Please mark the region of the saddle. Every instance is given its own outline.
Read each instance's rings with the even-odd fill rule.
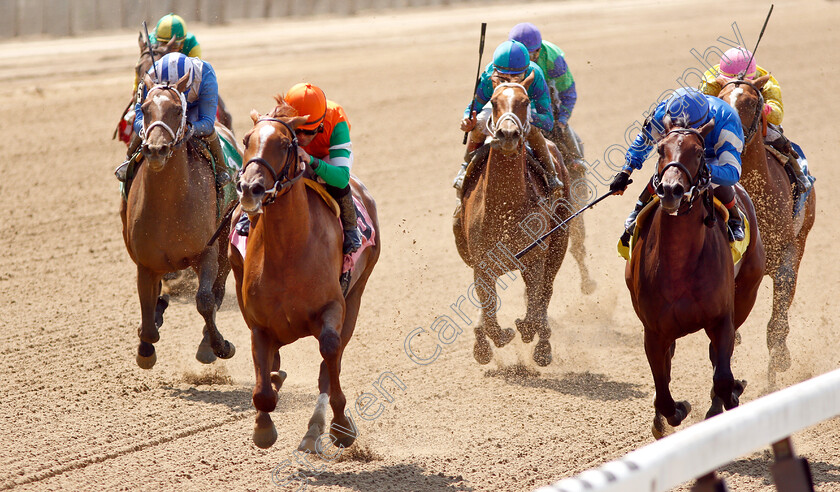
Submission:
[[[630,246],[624,246],[620,239],[617,245],[617,249],[620,256],[629,261],[641,230],[644,223],[651,217],[659,202],[659,196],[654,196],[652,200],[641,210],[637,217],[636,223],[630,243]],[[733,263],[737,268],[739,263],[750,243],[751,235],[751,225],[744,213],[739,210],[742,220],[744,224],[745,236],[743,240],[729,243],[732,255]],[[714,198],[714,206],[723,224],[726,224],[729,218],[729,213],[725,206],[716,198]]]
[[[468,186],[479,176],[486,165],[490,150],[490,144],[484,144],[472,153],[469,164],[466,169],[462,189],[466,190]],[[544,191],[548,191],[550,188],[548,181],[548,177],[541,163],[539,162],[530,146],[526,146],[526,160],[531,171],[541,178],[540,182],[544,187]]]

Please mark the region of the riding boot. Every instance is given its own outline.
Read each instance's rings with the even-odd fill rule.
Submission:
[[[546,174],[549,187],[552,193],[564,186],[558,177],[554,161],[545,139],[540,130],[533,126],[528,135],[528,141],[535,154],[537,159],[542,165]]]
[[[227,169],[226,161],[221,144],[220,138],[215,130],[209,135],[202,138],[207,145],[215,163],[214,168],[216,183],[217,187],[220,189],[232,181],[230,175]]]
[[[810,179],[804,173],[799,161],[800,157],[798,153],[794,150],[790,140],[785,136],[781,127],[773,124],[768,125],[768,132],[766,141],[782,154],[788,157],[788,163],[796,178],[796,185],[802,195],[810,190],[812,184]]]
[[[241,236],[248,236],[250,231],[250,220],[248,214],[244,212],[242,212],[239,218],[234,227],[235,231]]]
[[[464,160],[453,183],[453,186],[456,190],[457,199],[461,200],[463,193],[463,182],[466,176],[467,169],[469,162],[470,162],[475,151],[480,148],[483,142],[481,140],[475,141],[470,137],[467,144]]]
[[[629,247],[630,243],[636,224],[636,220],[639,214],[652,198],[653,194],[650,183],[643,190],[638,199],[633,210],[629,215],[625,222],[625,230],[620,239],[623,245]]]
[[[340,217],[342,224],[344,233],[343,250],[343,254],[347,255],[356,251],[361,247],[361,236],[357,224],[357,217],[352,195],[353,194],[349,191],[337,200],[340,208]]]
[[[792,158],[788,161],[795,176],[797,180],[796,186],[798,187],[801,194],[804,195],[811,189],[812,183],[810,178],[805,175],[798,158]]]
[[[133,133],[130,141],[128,147],[126,160],[116,168],[114,172],[117,179],[121,182],[127,182],[129,166],[134,162],[139,154],[137,151],[143,140],[135,133]]]
[[[731,202],[731,207],[726,207],[729,214],[729,219],[727,223],[729,230],[729,238],[730,242],[740,241],[745,239],[745,235],[744,224],[736,201]]]

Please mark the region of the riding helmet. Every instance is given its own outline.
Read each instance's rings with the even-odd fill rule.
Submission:
[[[529,55],[526,46],[518,41],[508,40],[499,45],[496,49],[493,56],[493,65],[498,72],[506,74],[518,74],[524,72],[528,67],[530,63]]]

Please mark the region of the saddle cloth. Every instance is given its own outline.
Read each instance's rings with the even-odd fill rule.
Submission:
[[[620,256],[629,261],[634,247],[643,224],[651,215],[658,205],[659,201],[659,197],[655,196],[642,210],[637,217],[636,226],[633,233],[629,248],[623,245],[620,240],[617,245],[617,249]],[[751,233],[751,225],[744,213],[739,210],[744,226],[745,236],[743,240],[730,243],[730,247],[732,255],[733,264],[737,266],[750,243]],[[714,205],[721,217],[719,217],[724,223],[728,221],[729,215],[727,210],[723,204],[716,198],[714,198]]]
[[[363,203],[356,196],[352,196],[356,210],[357,220],[357,226],[359,229],[362,241],[361,247],[356,251],[348,255],[344,255],[342,267],[342,273],[354,270],[356,262],[364,251],[375,244],[376,236],[376,232],[369,214]],[[337,221],[339,221],[339,227],[341,227],[339,215],[340,211],[339,206],[335,199],[331,196],[321,184],[307,178],[303,178],[304,184],[319,195],[333,212]],[[234,228],[231,228],[230,238],[230,243],[237,249],[242,257],[245,258],[248,237],[239,235]]]

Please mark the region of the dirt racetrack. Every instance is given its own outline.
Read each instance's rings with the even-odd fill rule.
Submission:
[[[571,122],[585,141],[588,161],[599,159],[605,176],[604,149],[624,142],[624,130],[689,68],[701,66],[689,51],[722,45],[717,37],[733,38],[734,22],[751,49],[769,5],[762,2],[729,2],[724,9],[708,3],[635,1],[607,2],[574,1],[383,12],[349,18],[238,22],[222,27],[192,26],[216,72],[239,137],[250,127],[249,110],[270,110],[273,95],[304,79],[319,84],[350,116],[356,161],[353,171],[367,184],[379,206],[384,251],[366,291],[355,336],[344,355],[342,383],[350,404],[388,370],[404,383],[373,421],[359,420],[359,450],[338,462],[311,461],[315,471],[291,462],[315,403],[319,353],[313,338],[282,349],[283,367],[290,374],[273,415],[280,438],[265,452],[251,443],[254,410],[250,398],[254,380],[249,334],[236,305],[230,276],[228,296],[218,316],[219,329],[240,349],[233,359],[204,367],[193,358],[203,324],[190,298],[172,302],[162,329],[156,367],[144,372],[134,362],[139,316],[134,267],[124,248],[118,214],[118,187],[111,170],[122,160],[125,148],[109,136],[130,94],[137,35],[127,32],[71,39],[0,42],[0,418],[0,488],[22,490],[274,490],[272,471],[280,482],[297,470],[317,490],[394,491],[529,490],[610,460],[651,442],[653,384],[643,351],[641,326],[632,309],[615,243],[622,224],[653,165],[648,163],[624,198],[610,198],[586,214],[588,263],[599,285],[593,295],[582,296],[575,262],[568,257],[558,276],[550,309],[554,363],[537,370],[520,339],[497,351],[489,366],[479,366],[472,357],[473,330],[466,330],[429,365],[417,365],[405,355],[403,341],[414,328],[427,327],[466,291],[473,277],[455,251],[450,218],[455,203],[451,182],[463,152],[458,122],[474,82],[479,21],[489,22],[484,63],[515,22],[531,21],[565,50],[580,94]],[[794,365],[779,381],[783,387],[840,367],[839,262],[829,256],[838,238],[836,187],[840,181],[835,157],[840,99],[840,2],[782,1],[777,4],[758,54],[759,63],[774,72],[784,90],[786,132],[806,150],[820,191],[817,218],[807,246],[791,318],[790,346]],[[732,364],[735,375],[749,381],[742,403],[767,393],[765,335],[771,304],[770,283],[766,277]],[[703,333],[678,342],[671,391],[695,406],[684,426],[698,422],[707,409],[711,375]],[[840,491],[840,418],[796,434],[797,450],[810,460],[818,491]],[[731,490],[772,490],[769,451],[758,451],[724,468]],[[502,293],[501,322],[508,327],[524,312],[522,281]],[[434,346],[421,334],[414,349],[429,357]]]

